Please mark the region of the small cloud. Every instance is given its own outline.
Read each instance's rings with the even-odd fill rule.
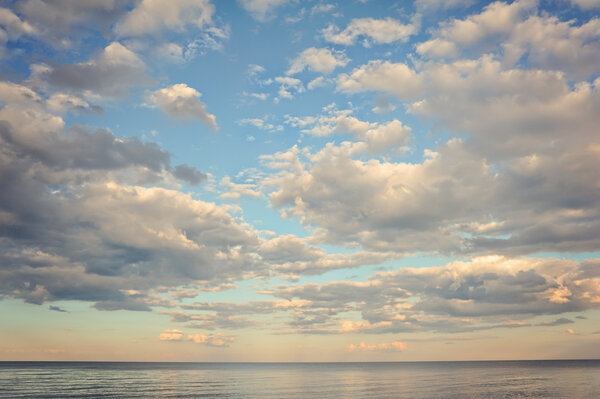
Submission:
[[[175,329],[168,329],[160,333],[158,339],[161,341],[181,341],[183,338],[184,334],[182,331]]]
[[[291,75],[299,73],[306,69],[316,72],[323,73],[331,73],[335,68],[345,66],[350,61],[343,52],[335,51],[325,48],[316,48],[312,47],[303,51],[291,62],[289,70],[286,73],[286,75]]]
[[[67,312],[67,311],[57,306],[50,305],[48,309],[52,311],[63,312]]]
[[[575,317],[575,318],[583,320],[587,320],[588,318],[582,315],[579,315]]]
[[[361,342],[358,344],[351,344],[345,347],[345,351],[349,352],[362,351],[404,351],[407,347],[405,343],[399,341],[395,341],[390,343],[370,344],[366,344],[365,342]]]
[[[570,329],[566,329],[565,332],[571,335],[576,335],[575,331],[574,330],[569,328]]]
[[[176,84],[169,87],[157,90],[148,94],[146,106],[153,108],[158,108],[168,114],[171,118],[184,120],[195,119],[202,122],[213,130],[218,130],[218,126],[216,122],[216,117],[206,111],[206,105],[198,99],[202,94],[185,84]]]
[[[175,167],[172,171],[173,176],[188,183],[193,186],[198,185],[207,179],[207,175],[201,172],[195,168],[186,164],[182,164]]]
[[[212,334],[208,335],[202,334],[188,334],[187,339],[188,341],[192,341],[199,344],[216,347],[228,347],[230,343],[235,342],[235,337],[225,335],[221,334]]]
[[[567,318],[560,318],[551,322],[543,322],[535,325],[538,326],[556,326],[561,325],[574,323],[575,322]]]

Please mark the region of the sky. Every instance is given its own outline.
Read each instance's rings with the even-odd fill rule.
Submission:
[[[600,0],[441,1],[325,0],[18,0],[0,2],[0,360],[187,361],[405,361],[600,358]]]

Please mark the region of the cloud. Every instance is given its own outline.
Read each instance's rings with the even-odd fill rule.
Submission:
[[[7,51],[6,46],[9,41],[14,41],[25,35],[30,36],[38,33],[36,29],[26,21],[21,20],[20,18],[9,9],[0,7],[0,59],[5,56]]]
[[[236,183],[232,181],[230,177],[226,176],[221,180],[220,185],[225,188],[226,191],[220,195],[221,198],[228,199],[239,200],[243,196],[253,198],[260,198],[264,195],[257,189],[257,185],[253,183]]]
[[[194,186],[198,185],[207,179],[207,175],[201,172],[195,168],[190,166],[186,164],[182,164],[175,167],[172,171],[173,176],[190,184]]]
[[[159,334],[158,339],[161,341],[180,341],[184,338],[184,334],[182,331],[175,329],[167,329]]]
[[[363,44],[366,47],[372,43],[381,44],[387,44],[396,41],[405,41],[416,32],[415,26],[411,24],[403,24],[396,20],[389,17],[384,19],[362,18],[353,19],[345,29],[341,30],[335,25],[330,25],[322,31],[325,40],[332,43],[342,45],[350,45],[354,44],[357,38],[362,36],[365,37]]]
[[[466,7],[472,5],[474,2],[474,0],[415,0],[415,7],[419,13],[433,12],[441,9],[444,10],[457,7]]]
[[[289,2],[291,0],[238,0],[238,3],[256,20],[260,22],[264,22],[269,19],[273,18],[273,14],[275,9]]]
[[[104,109],[100,106],[91,104],[79,97],[63,93],[56,93],[46,100],[46,104],[49,110],[60,113],[71,112],[83,114],[89,114],[104,115]]]
[[[598,0],[571,0],[572,5],[576,5],[582,9],[587,10],[587,9],[600,8],[600,1]]]
[[[52,311],[61,312],[67,312],[67,311],[57,306],[50,305],[48,309]]]
[[[178,178],[194,183],[202,179],[202,173],[184,164],[171,168],[169,154],[154,143],[143,143],[135,138],[117,138],[110,131],[101,129],[91,132],[79,126],[71,126],[68,133],[64,131],[65,123],[61,117],[48,113],[42,96],[20,85],[4,83],[1,101],[12,101],[0,110],[0,262],[0,294],[40,305],[46,301],[69,300],[91,301],[97,309],[149,310],[153,306],[172,306],[153,291],[159,287],[176,287],[185,283],[201,285],[207,281],[218,280],[222,283],[236,275],[240,276],[260,269],[253,259],[260,242],[257,232],[229,214],[229,208],[193,199],[188,195],[168,187]]]
[[[466,261],[455,261],[444,266],[423,268],[403,268],[370,276],[368,282],[335,281],[321,284],[309,283],[298,286],[280,287],[267,292],[283,299],[306,301],[297,317],[307,323],[289,323],[297,332],[312,333],[391,333],[417,331],[459,332],[501,328],[530,327],[530,323],[523,321],[540,315],[559,314],[598,308],[598,280],[600,276],[598,272],[588,273],[597,261],[579,263],[567,260],[524,258],[509,258],[489,256]],[[569,319],[560,318],[553,322],[537,325],[558,325],[570,323]],[[349,321],[341,317],[358,313],[362,317],[357,321]],[[326,316],[321,318],[311,318],[307,316],[327,309]]]
[[[301,118],[288,116],[285,123],[293,127],[299,127],[302,132],[321,137],[331,135],[335,133],[342,133],[351,134],[358,139],[363,141],[367,144],[367,148],[370,153],[375,154],[387,151],[407,150],[412,141],[412,136],[410,127],[404,126],[399,120],[395,120],[385,123],[373,123],[362,121],[352,115],[352,110],[338,110],[331,107],[325,114],[314,117],[309,117]],[[359,152],[360,150],[357,145],[355,151]]]
[[[388,91],[392,93],[402,100],[408,100],[416,98],[421,94],[423,87],[422,77],[404,63],[392,63],[388,61],[374,60],[354,70],[349,74],[339,74],[337,82],[337,90],[348,93],[355,93],[363,91]]]
[[[110,28],[126,11],[133,1],[95,0],[91,1],[63,0],[48,1],[44,0],[24,0],[16,3],[15,8],[33,28],[36,38],[49,42],[58,47],[73,47],[75,41],[87,36],[92,29],[108,35]]]
[[[394,341],[390,343],[370,344],[366,344],[363,340],[358,344],[350,344],[344,348],[346,352],[367,351],[402,351],[406,350],[407,345],[405,343],[398,341]]]
[[[536,324],[538,326],[555,326],[575,323],[571,320],[563,317],[555,320],[551,322],[544,322]]]
[[[276,77],[273,82],[279,83],[278,97],[273,100],[277,103],[282,99],[293,99],[295,93],[303,93],[305,90],[301,80],[287,76],[283,77]]]
[[[513,66],[526,60],[530,66],[550,70],[559,70],[575,79],[584,79],[595,76],[599,70],[597,66],[600,62],[600,29],[600,21],[597,17],[577,25],[574,20],[564,22],[555,17],[544,14],[536,15],[537,1],[522,0],[511,3],[497,2],[488,5],[481,13],[468,16],[464,19],[454,19],[441,25],[433,34],[433,38],[416,46],[417,52],[423,56],[431,58],[451,58],[463,54],[496,52],[505,66]]]
[[[256,128],[270,132],[278,132],[283,130],[283,125],[276,125],[267,121],[272,117],[266,116],[262,118],[245,118],[238,121],[239,125],[247,125],[252,126]]]
[[[145,74],[145,65],[138,55],[118,42],[113,42],[87,62],[75,64],[60,64],[48,65],[38,68],[39,72],[32,75],[32,79],[39,80],[68,93],[93,98],[98,97],[119,98],[125,96],[128,90],[133,87],[152,83],[152,79]]]
[[[218,130],[218,126],[216,122],[216,117],[206,111],[206,105],[198,99],[202,94],[185,84],[175,84],[175,85],[154,91],[147,95],[147,106],[159,108],[164,112],[168,114],[171,118],[184,120],[195,119],[203,123],[212,130]]]
[[[288,75],[293,75],[301,72],[305,69],[308,69],[312,71],[327,74],[332,72],[337,67],[346,65],[350,60],[341,52],[331,51],[330,49],[322,48],[318,49],[313,47],[303,51],[290,63],[290,67],[286,73]]]
[[[193,25],[200,29],[211,24],[213,15],[215,11],[214,5],[208,0],[175,0],[171,1],[167,4],[158,0],[142,0],[135,8],[128,13],[119,21],[115,27],[115,31],[118,35],[123,36],[157,35],[166,30],[182,31],[189,25]]]
[[[203,335],[205,334],[188,334],[187,339],[188,341],[192,341],[196,343],[219,348],[227,347],[235,341],[235,337],[219,334]]]

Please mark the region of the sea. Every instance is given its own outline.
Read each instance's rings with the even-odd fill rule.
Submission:
[[[501,398],[600,399],[600,360],[542,360],[538,361],[415,362],[339,363],[147,363],[111,362],[0,362],[0,398],[262,398],[424,398],[481,398],[492,399]]]

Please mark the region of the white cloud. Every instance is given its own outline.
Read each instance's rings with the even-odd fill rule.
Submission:
[[[371,344],[366,344],[363,340],[358,344],[351,344],[345,347],[346,352],[367,351],[402,351],[406,350],[406,344],[402,342],[398,341],[394,341],[389,343]]]
[[[4,56],[6,52],[5,46],[9,41],[13,41],[24,35],[35,35],[38,33],[36,29],[26,21],[22,20],[9,9],[0,7],[0,57]]]
[[[227,347],[235,341],[235,337],[230,336],[222,334],[212,334],[208,335],[202,334],[188,334],[187,339],[188,341],[192,341],[198,344],[203,344],[208,346],[219,347]]]
[[[401,99],[411,99],[415,98],[421,94],[423,87],[422,77],[404,63],[393,63],[386,61],[374,60],[354,70],[349,74],[341,74],[338,76],[337,89],[344,92],[351,93],[370,90],[375,91],[387,91],[392,93]]]
[[[161,341],[180,341],[183,339],[184,335],[185,334],[181,331],[176,329],[168,329],[160,333],[158,339]]]
[[[411,143],[412,137],[410,128],[403,125],[399,120],[394,120],[387,123],[373,123],[362,121],[353,116],[351,110],[338,110],[334,108],[329,110],[326,114],[315,117],[307,117],[303,118],[293,117],[288,117],[286,123],[294,127],[300,127],[302,132],[317,136],[327,136],[336,133],[346,133],[354,135],[358,139],[367,143],[368,150],[372,153],[379,153],[388,150],[392,150],[405,149]],[[360,147],[355,147],[358,152]]]
[[[271,132],[276,132],[284,130],[282,125],[276,125],[272,123],[268,122],[269,117],[265,116],[264,118],[245,118],[237,122],[241,125],[248,125],[253,126],[259,129]]]
[[[255,19],[259,21],[263,22],[273,17],[273,13],[276,8],[281,6],[289,2],[291,0],[238,0],[242,7]]]
[[[278,92],[278,96],[273,101],[278,102],[282,99],[293,99],[295,93],[303,93],[305,90],[301,80],[287,76],[283,77],[277,77],[273,80],[280,85]]]
[[[290,63],[290,67],[286,73],[288,76],[302,72],[306,68],[312,71],[327,74],[332,72],[337,67],[345,66],[350,61],[343,52],[331,51],[330,49],[313,47],[307,49],[302,52]]]
[[[438,58],[453,57],[457,56],[458,52],[457,48],[454,42],[446,40],[440,38],[436,38],[425,42],[420,43],[416,46],[416,50],[420,55],[429,57]]]
[[[327,80],[322,76],[320,76],[310,81],[307,85],[308,90],[313,90],[319,87],[322,87],[326,85],[329,80]]]
[[[600,0],[571,0],[572,5],[576,5],[582,9],[586,10],[596,8],[600,8]]]
[[[236,183],[232,181],[230,177],[226,176],[221,180],[220,184],[226,191],[220,195],[221,198],[228,199],[239,200],[243,196],[253,198],[260,198],[264,195],[257,189],[257,185],[252,183]]]
[[[337,7],[333,4],[320,4],[313,6],[311,9],[311,15],[322,13],[327,13],[331,11]]]
[[[335,44],[346,45],[350,45],[354,44],[357,38],[361,36],[365,37],[363,45],[367,46],[372,42],[379,44],[391,43],[395,41],[405,41],[416,32],[415,26],[411,24],[403,24],[396,20],[389,17],[384,19],[363,18],[353,19],[345,29],[341,30],[335,25],[331,25],[322,31],[325,40]]]
[[[175,85],[152,92],[147,95],[148,106],[159,108],[173,118],[186,120],[191,119],[199,120],[213,130],[218,130],[218,126],[216,122],[216,117],[206,111],[206,105],[198,99],[202,94],[185,84],[175,84]]]
[[[495,51],[506,67],[514,66],[523,57],[531,66],[548,70],[559,70],[576,79],[585,79],[598,73],[600,61],[600,19],[592,18],[586,22],[577,25],[575,20],[561,21],[556,17],[545,14],[537,15],[537,1],[522,0],[511,3],[497,2],[488,5],[481,13],[468,16],[464,19],[454,19],[441,25],[433,34],[433,38],[416,46],[417,52],[423,56],[437,58],[455,57],[474,50],[480,54]]]
[[[193,25],[199,28],[202,28],[212,23],[212,17],[215,11],[214,5],[208,0],[173,0],[166,3],[160,0],[142,0],[134,9],[124,16],[122,20],[118,22],[115,28],[115,32],[122,36],[137,36],[149,34],[159,34],[164,30],[182,31],[189,25]]]

